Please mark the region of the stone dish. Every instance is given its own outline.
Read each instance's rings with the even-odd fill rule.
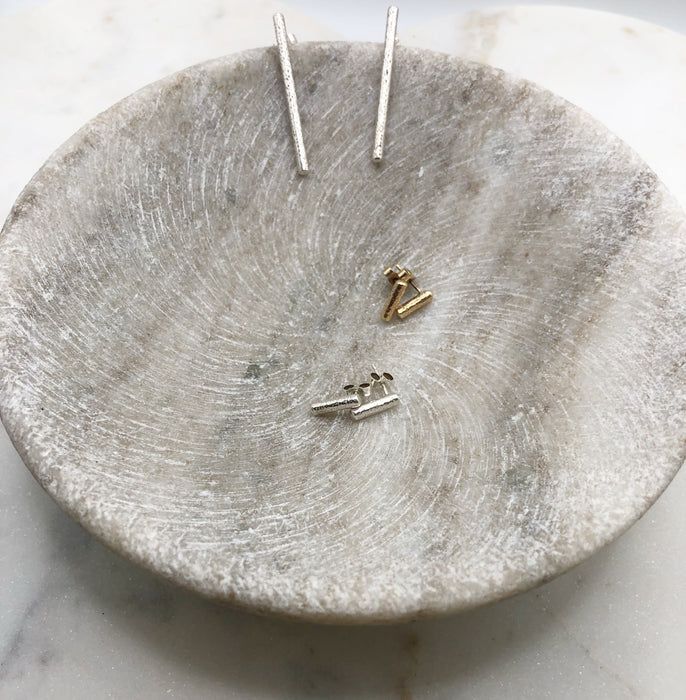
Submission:
[[[0,412],[11,437],[31,472],[65,510],[114,550],[167,578],[215,599],[257,610],[324,622],[385,622],[463,610],[531,588],[578,563],[633,523],[664,489],[684,459],[686,220],[647,165],[595,120],[547,91],[488,67],[417,49],[397,49],[384,164],[372,164],[371,150],[381,55],[378,44],[299,44],[293,53],[311,175],[297,177],[275,49],[257,49],[193,67],[145,88],[91,121],[55,153],[22,193],[4,227],[0,245]],[[394,373],[402,407],[361,422],[312,416],[308,405],[368,376],[373,366]],[[398,261],[437,297],[433,304],[402,322],[386,324],[378,317],[389,287],[381,269]]]

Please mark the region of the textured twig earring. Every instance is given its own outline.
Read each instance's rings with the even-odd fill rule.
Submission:
[[[304,142],[292,68],[289,50],[289,44],[296,43],[295,37],[287,33],[284,16],[280,13],[276,13],[273,17],[274,26],[287,102],[292,134],[296,155],[298,173],[303,176],[309,173],[309,167]]]
[[[384,321],[390,321],[395,313],[402,319],[422,308],[432,301],[434,295],[430,290],[423,291],[414,283],[415,275],[409,270],[396,265],[396,269],[386,268],[384,274],[393,286],[386,303],[382,311],[381,316]],[[415,297],[401,305],[402,298],[409,284],[418,292]]]
[[[398,8],[394,6],[388,7],[384,49],[384,54],[379,99],[372,158],[374,162],[378,163],[382,162],[389,100],[391,79],[395,45],[398,13]]]

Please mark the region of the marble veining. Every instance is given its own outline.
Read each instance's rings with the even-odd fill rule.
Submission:
[[[312,173],[306,180],[296,176],[274,50],[255,50],[191,68],[144,89],[94,120],[62,147],[24,191],[5,225],[0,246],[0,409],[9,433],[30,469],[60,504],[100,539],[140,564],[201,593],[256,610],[331,622],[386,621],[464,609],[523,590],[566,570],[622,531],[648,507],[674,475],[684,456],[684,292],[684,215],[647,166],[599,123],[552,94],[484,66],[400,46],[397,52],[385,163],[379,170],[368,156],[376,103],[377,46],[357,44],[303,44],[293,48],[303,76],[298,85]],[[393,372],[403,408],[362,423],[312,419],[308,403],[374,363]],[[395,261],[410,266],[437,295],[430,309],[390,328],[378,318],[388,288],[381,269]]]

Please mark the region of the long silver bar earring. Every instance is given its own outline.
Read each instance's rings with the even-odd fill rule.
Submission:
[[[387,117],[394,52],[396,40],[396,33],[398,13],[398,7],[390,6],[387,12],[387,16],[382,73],[373,152],[373,161],[378,163],[382,162]]]
[[[280,13],[276,13],[273,17],[275,31],[287,102],[292,134],[296,155],[298,174],[307,175],[309,171],[308,162],[303,138],[302,129],[289,50],[290,39],[287,33],[284,16]]]

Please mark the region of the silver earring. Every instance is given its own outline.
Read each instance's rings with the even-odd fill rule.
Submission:
[[[400,399],[398,395],[394,393],[389,394],[386,384],[393,381],[393,377],[388,371],[380,375],[375,371],[371,375],[372,379],[370,391],[376,386],[380,386],[384,393],[383,397],[364,403],[350,412],[354,420],[360,420],[385,411],[399,404]]]
[[[354,420],[361,420],[389,409],[398,404],[400,400],[397,394],[393,393],[389,394],[386,384],[393,381],[393,376],[387,372],[380,374],[374,370],[371,375],[372,382],[365,382],[358,385],[350,384],[343,387],[346,395],[328,401],[317,403],[311,405],[312,412],[317,415],[325,415],[339,412],[345,410],[349,410]],[[373,395],[377,387],[381,387],[384,396],[362,403],[360,397],[367,399]]]
[[[391,78],[394,54],[398,13],[398,7],[390,6],[387,12],[387,16],[382,73],[376,124],[373,152],[372,156],[374,162],[378,163],[382,162],[389,99]]]
[[[346,395],[328,401],[312,404],[311,408],[313,412],[318,415],[325,415],[335,413],[344,410],[357,409],[360,405],[360,399],[358,393],[359,387],[352,385],[346,385],[344,388]]]
[[[274,26],[287,102],[292,134],[296,155],[298,174],[303,175],[308,174],[309,170],[308,162],[303,138],[302,129],[289,50],[289,44],[296,43],[295,38],[287,33],[284,16],[280,13],[276,13],[273,17]]]

